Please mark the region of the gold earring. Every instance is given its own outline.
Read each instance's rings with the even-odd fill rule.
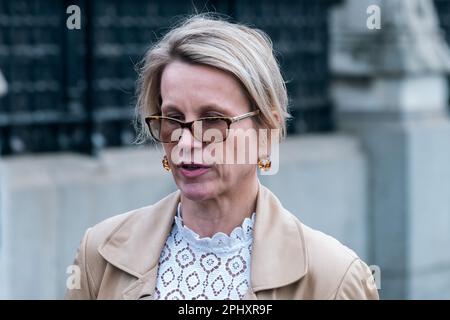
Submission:
[[[167,156],[164,156],[162,160],[162,163],[163,167],[166,171],[170,171],[171,170],[169,162],[167,158]]]
[[[271,160],[268,158],[264,159],[258,159],[258,167],[263,171],[268,171],[271,167]]]

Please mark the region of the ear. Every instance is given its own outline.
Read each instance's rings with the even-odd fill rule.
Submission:
[[[280,126],[281,128],[282,122],[282,118],[278,111],[272,110],[272,114],[274,117],[276,121]],[[271,130],[269,135],[270,139],[269,141],[272,141],[272,133]]]
[[[281,117],[279,113],[273,110],[271,111],[277,122],[281,124]]]
[[[268,133],[267,134],[266,138],[261,139],[259,140],[259,144],[261,143],[263,145],[259,145],[258,154],[258,157],[270,157],[271,151],[271,143],[272,139],[271,135],[272,133],[270,129],[266,129],[268,130],[264,132]],[[279,113],[273,110],[271,111],[277,122],[281,124],[281,117]]]

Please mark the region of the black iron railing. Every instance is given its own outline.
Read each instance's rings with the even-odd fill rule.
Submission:
[[[333,129],[330,101],[327,94],[328,70],[327,64],[328,44],[327,8],[337,1],[315,0],[251,1],[247,0],[207,1],[129,0],[83,0],[71,1],[49,0],[0,0],[0,68],[9,84],[9,90],[6,96],[0,98],[0,155],[57,151],[72,151],[93,154],[102,147],[128,145],[133,141],[135,135],[132,123],[136,74],[134,66],[142,57],[149,45],[165,32],[182,15],[194,13],[193,4],[200,12],[212,10],[231,16],[233,20],[248,23],[264,30],[271,36],[279,56],[291,100],[291,113],[295,116],[289,126],[289,133],[320,132]],[[82,15],[82,29],[69,31],[66,26],[66,8],[73,4],[79,5]]]

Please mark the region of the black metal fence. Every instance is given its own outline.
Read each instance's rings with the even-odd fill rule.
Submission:
[[[445,38],[447,43],[450,44],[450,0],[434,0],[434,1],[438,15],[443,34]],[[448,78],[448,83],[449,93],[450,91],[450,75]],[[449,94],[448,106],[450,107],[450,96]]]
[[[332,111],[327,92],[328,70],[327,61],[328,29],[327,12],[329,7],[339,1],[325,0],[284,0],[280,1],[264,0],[218,0],[214,1],[122,0],[0,0],[0,67],[10,87],[6,96],[0,98],[0,155],[56,151],[73,151],[93,154],[102,147],[128,145],[136,137],[132,124],[136,75],[134,66],[142,57],[149,45],[165,32],[180,16],[194,12],[194,6],[200,11],[216,11],[231,16],[234,21],[249,23],[266,31],[271,37],[278,52],[291,100],[291,113],[295,116],[289,127],[289,133],[320,132],[333,130]],[[82,15],[82,26],[80,30],[67,30],[66,25],[66,8],[73,4],[79,5]],[[450,31],[450,0],[436,0],[444,27]]]

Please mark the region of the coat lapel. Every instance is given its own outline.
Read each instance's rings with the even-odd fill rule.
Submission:
[[[260,185],[257,202],[251,267],[251,280],[253,292],[281,287],[297,281],[307,273],[307,253],[302,230],[300,224],[296,218],[284,208],[274,194],[265,187]]]
[[[254,230],[253,248],[251,260],[251,286],[244,299],[257,299],[257,292],[284,286],[299,280],[307,273],[307,256],[302,231],[300,225],[291,214],[284,209],[277,198],[266,188],[260,184],[257,201]],[[153,299],[158,268],[159,257],[172,226],[180,196],[180,192],[176,191],[152,206],[146,207],[132,215],[114,231],[98,249],[101,256],[111,264],[136,278],[123,292],[123,299]]]
[[[158,202],[154,205],[140,209],[133,216],[133,214],[113,232],[103,244],[99,246],[98,251],[103,258],[116,267],[138,278],[130,284],[123,292],[124,299],[138,299],[142,297],[153,297],[160,254],[171,229],[176,212],[176,208],[180,197],[178,190]]]

